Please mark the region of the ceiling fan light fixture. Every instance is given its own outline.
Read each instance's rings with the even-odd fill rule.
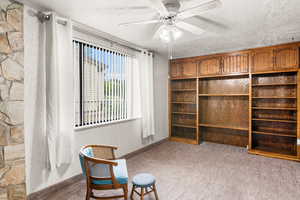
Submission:
[[[178,29],[175,25],[163,25],[161,29],[161,31],[159,35],[160,38],[162,42],[166,43],[170,43],[174,41],[179,39],[182,35],[182,31]]]

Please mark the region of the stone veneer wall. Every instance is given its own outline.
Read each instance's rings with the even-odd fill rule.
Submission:
[[[24,99],[24,80],[23,57],[24,53],[23,30],[23,5],[20,4],[11,0],[0,0],[0,200],[22,200],[26,198],[25,179],[25,159],[24,136],[24,111],[23,107]]]

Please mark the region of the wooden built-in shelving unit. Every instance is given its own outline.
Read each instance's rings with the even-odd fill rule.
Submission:
[[[273,157],[300,161],[300,129],[299,125],[300,117],[298,110],[300,103],[299,50],[300,42],[235,52],[171,60],[170,65],[169,100],[170,104],[170,140],[195,144],[199,144],[203,141],[207,141],[246,147],[250,153]]]

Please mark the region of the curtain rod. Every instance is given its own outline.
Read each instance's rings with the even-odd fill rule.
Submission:
[[[154,55],[153,52],[149,51],[144,51],[143,50],[132,47],[122,44],[118,42],[113,41],[97,34],[97,38],[98,37],[107,42],[108,42],[119,45],[120,46],[130,49],[137,52],[143,52],[145,55],[148,52],[148,55]],[[52,14],[50,13],[46,13],[38,11],[40,12],[36,13],[37,18],[39,19],[41,23],[43,23],[50,20]],[[62,25],[66,25],[67,24],[67,20],[62,18],[59,18],[56,22]],[[78,26],[74,25],[76,26],[73,27],[79,31],[87,31],[85,30],[84,30]]]

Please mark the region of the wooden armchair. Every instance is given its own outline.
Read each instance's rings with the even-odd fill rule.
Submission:
[[[81,165],[83,173],[86,177],[87,185],[86,200],[89,200],[90,198],[107,200],[112,199],[123,198],[127,200],[128,196],[128,174],[126,164],[126,160],[122,159],[116,160],[114,152],[117,148],[117,147],[101,145],[86,145],[81,148],[79,155]],[[123,195],[99,197],[94,195],[93,190],[103,190],[120,189],[121,187],[123,190]]]

